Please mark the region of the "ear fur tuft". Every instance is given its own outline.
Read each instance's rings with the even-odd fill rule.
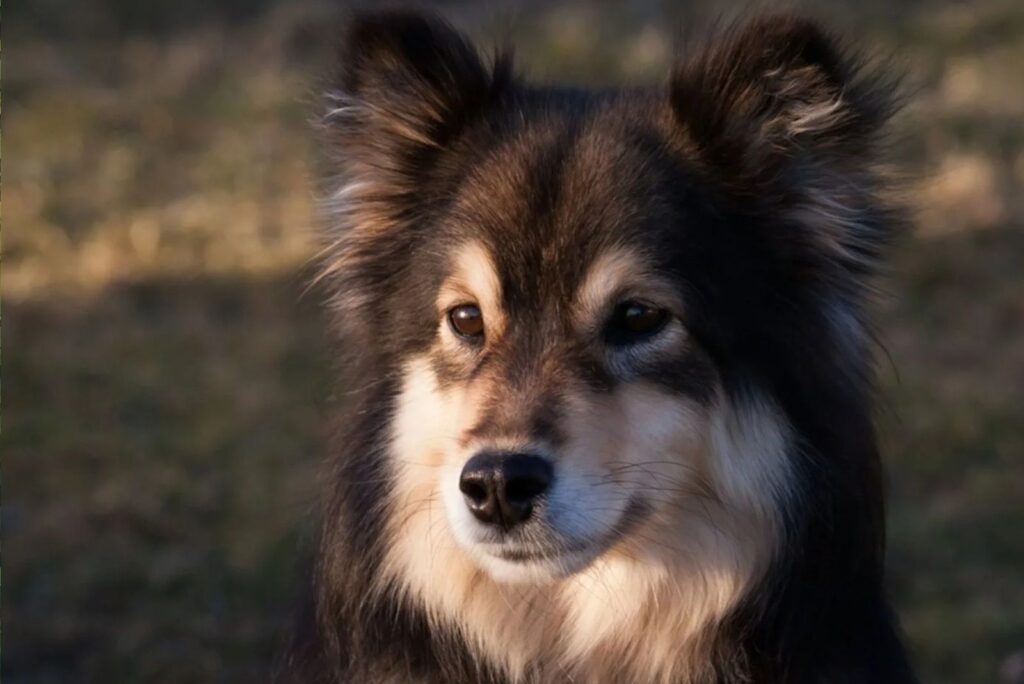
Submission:
[[[878,173],[878,154],[884,126],[899,107],[898,82],[882,70],[874,70],[811,20],[789,15],[769,15],[756,18],[724,32],[678,63],[670,84],[670,104],[685,143],[705,173],[725,192],[743,199],[754,212],[785,217],[807,229],[799,237],[823,255],[856,271],[871,270],[896,221],[880,197],[882,178]]]
[[[328,94],[331,105],[325,118],[328,124],[344,131],[385,137],[384,144],[441,147],[487,104],[511,77],[509,59],[500,56],[489,69],[482,61],[475,47],[460,33],[437,17],[406,11],[391,11],[354,14],[342,44],[340,72],[336,88]]]

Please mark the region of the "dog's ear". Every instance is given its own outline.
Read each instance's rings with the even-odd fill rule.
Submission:
[[[329,107],[325,120],[328,128],[346,139],[346,156],[357,154],[379,154],[392,160],[376,162],[393,166],[425,149],[442,147],[492,99],[508,78],[508,64],[503,59],[486,67],[473,45],[462,35],[437,17],[401,10],[354,14],[342,44],[339,75],[335,87],[328,93]]]
[[[847,54],[840,42],[810,20],[791,16],[764,16],[731,30],[678,65],[672,80],[671,95],[674,112],[695,143],[714,162],[756,166],[759,156],[788,156],[836,154],[853,151],[861,152],[892,113],[894,103],[890,93],[883,92],[885,84],[872,82],[857,59]]]
[[[836,39],[810,20],[784,15],[760,17],[734,28],[680,62],[670,84],[671,108],[686,142],[706,171],[726,190],[756,203],[771,202],[770,214],[796,216],[811,227],[818,246],[827,245],[834,255],[867,265],[888,236],[889,223],[877,215],[877,155],[882,128],[897,107],[896,82],[881,71],[869,69]]]
[[[328,247],[323,251],[319,279],[336,279],[338,306],[355,312],[374,299],[406,253],[424,207],[430,204],[428,175],[441,164],[441,157],[453,147],[454,140],[498,102],[511,83],[511,61],[504,55],[487,64],[465,37],[438,18],[413,12],[392,10],[352,15],[342,45],[339,72],[327,94],[327,111],[322,120],[323,208],[329,219]]]

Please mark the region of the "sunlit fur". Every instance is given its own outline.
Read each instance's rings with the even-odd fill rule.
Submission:
[[[542,681],[556,681],[567,672],[584,681],[677,681],[705,661],[691,650],[707,646],[705,629],[724,617],[766,565],[777,538],[775,496],[784,496],[786,432],[770,405],[739,407],[717,405],[708,412],[644,386],[632,387],[607,400],[579,397],[578,418],[570,422],[570,440],[558,463],[576,478],[559,514],[576,518],[584,529],[600,523],[610,529],[627,495],[636,490],[657,509],[646,522],[581,569],[584,559],[565,559],[566,567],[517,567],[486,556],[456,539],[458,526],[475,524],[464,512],[461,495],[450,493],[468,450],[460,449],[460,428],[472,425],[477,388],[440,391],[425,360],[413,360],[408,365],[395,423],[394,452],[400,463],[396,507],[382,588],[395,587],[394,579],[440,623],[463,630],[492,659],[500,661],[517,677],[544,662]],[[577,461],[581,471],[594,471],[590,479],[575,471]],[[551,579],[576,570],[564,580]]]
[[[894,107],[891,78],[870,69],[815,23],[789,16],[762,17],[723,32],[680,59],[665,87],[594,92],[531,86],[517,79],[504,55],[486,64],[466,38],[436,18],[405,12],[359,14],[348,29],[339,76],[323,115],[326,240],[319,277],[338,334],[341,383],[318,554],[308,605],[281,673],[296,682],[547,684],[553,682],[648,684],[842,684],[914,681],[883,587],[884,535],[880,467],[871,421],[871,336],[867,304],[882,249],[898,225],[878,169],[882,127]],[[459,480],[470,458],[499,450],[547,460],[554,476],[525,521],[510,529],[483,522],[470,511]],[[636,301],[660,315],[651,331],[623,336],[616,313]],[[448,313],[465,304],[479,308],[484,332],[472,338],[453,330]]]
[[[561,671],[588,681],[676,681],[705,660],[690,651],[707,645],[704,630],[723,618],[764,569],[777,540],[777,498],[786,494],[786,428],[768,404],[732,407],[722,402],[707,411],[643,385],[625,388],[612,398],[578,396],[566,448],[559,454],[559,465],[569,474],[560,515],[570,516],[570,530],[594,538],[614,525],[628,496],[636,491],[655,508],[649,519],[594,560],[590,558],[565,558],[563,567],[522,567],[491,558],[458,539],[460,526],[473,524],[453,483],[474,443],[460,449],[460,432],[471,425],[482,387],[440,391],[425,360],[409,362],[394,425],[394,456],[399,462],[397,502],[384,586],[393,586],[392,576],[439,621],[464,630],[493,659],[503,661],[512,673],[522,676],[532,664],[546,663],[544,681],[556,681]],[[564,581],[551,580],[577,570]]]

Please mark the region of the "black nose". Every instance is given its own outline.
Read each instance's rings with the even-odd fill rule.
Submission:
[[[475,517],[484,523],[500,525],[506,530],[527,520],[532,514],[536,500],[548,489],[552,479],[552,467],[544,458],[527,454],[484,452],[473,456],[466,464],[461,474],[459,485],[468,507]]]

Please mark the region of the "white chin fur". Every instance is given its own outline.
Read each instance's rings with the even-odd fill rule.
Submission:
[[[474,557],[481,568],[495,581],[510,584],[542,584],[549,583],[576,573],[586,567],[593,558],[593,554],[586,551],[562,553],[556,557],[536,560],[520,561],[512,561],[485,553],[474,553]]]

